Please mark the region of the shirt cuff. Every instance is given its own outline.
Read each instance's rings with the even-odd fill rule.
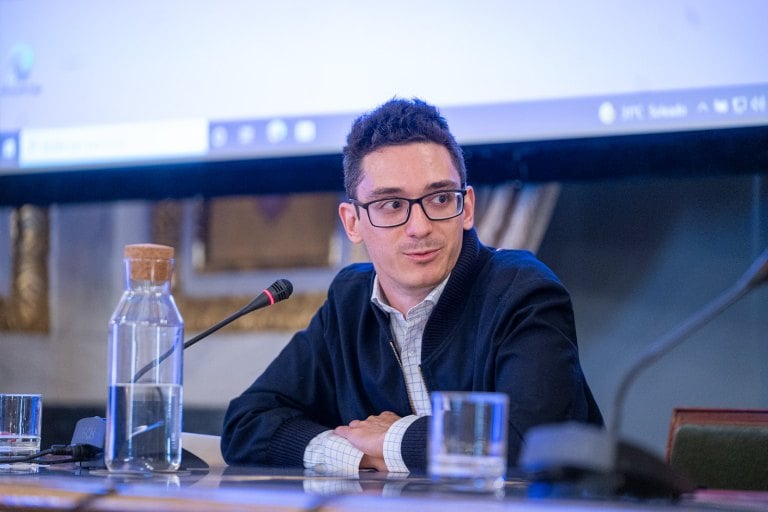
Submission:
[[[344,438],[336,434],[331,430],[327,430],[314,437],[308,444],[305,450],[303,460],[304,468],[321,473],[358,474],[360,463],[364,454]]]
[[[396,473],[408,473],[409,471],[402,457],[401,448],[402,441],[406,431],[411,424],[419,418],[419,416],[413,415],[409,415],[398,420],[390,426],[385,435],[383,447],[384,460],[389,472]]]

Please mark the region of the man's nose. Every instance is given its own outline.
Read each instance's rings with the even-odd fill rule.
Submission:
[[[417,234],[426,231],[431,231],[432,221],[427,216],[421,204],[419,203],[413,203],[411,206],[411,210],[409,218],[406,224],[406,229],[409,234]]]

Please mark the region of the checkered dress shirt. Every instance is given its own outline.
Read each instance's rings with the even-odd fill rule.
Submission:
[[[447,283],[447,278],[420,303],[409,310],[405,316],[400,312],[387,304],[379,285],[378,277],[375,277],[371,301],[389,315],[391,329],[394,339],[393,349],[402,369],[413,414],[402,418],[395,422],[386,433],[384,443],[384,459],[390,473],[407,473],[408,469],[402,458],[400,449],[403,437],[409,425],[420,416],[431,414],[430,396],[420,371],[422,336],[428,319]],[[329,430],[318,435],[308,444],[304,454],[304,467],[315,471],[352,474],[358,472],[363,453],[357,449],[348,441]]]

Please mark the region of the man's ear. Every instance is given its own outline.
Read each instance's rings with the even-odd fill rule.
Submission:
[[[464,200],[463,226],[464,230],[468,230],[472,228],[474,224],[475,201],[475,197],[474,190],[472,186],[466,186],[467,191]]]
[[[356,243],[362,242],[362,237],[359,231],[361,219],[358,214],[358,207],[348,202],[344,202],[339,205],[339,215],[343,226],[348,237],[351,242]]]

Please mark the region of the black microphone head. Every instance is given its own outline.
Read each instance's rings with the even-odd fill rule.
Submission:
[[[293,290],[293,285],[289,280],[285,279],[277,279],[268,289],[268,291],[272,296],[275,303],[288,298],[292,294]]]
[[[293,286],[291,282],[286,279],[279,279],[267,288],[252,301],[237,313],[238,316],[272,305],[289,297],[293,290]]]

